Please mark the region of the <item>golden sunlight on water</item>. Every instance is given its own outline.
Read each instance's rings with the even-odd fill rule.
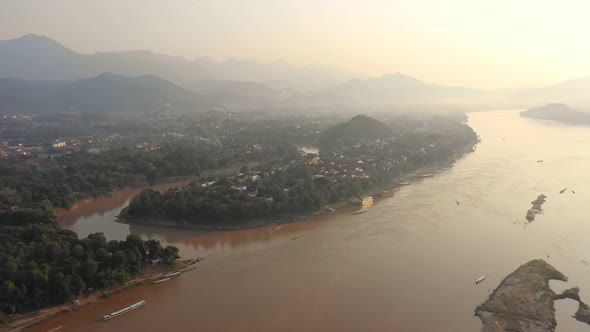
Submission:
[[[456,162],[455,167],[432,178],[417,181],[401,190],[392,198],[380,201],[362,215],[338,214],[318,220],[287,225],[276,231],[271,227],[230,232],[201,234],[177,230],[119,224],[112,221],[127,199],[114,200],[111,209],[85,210],[77,216],[61,219],[62,225],[83,235],[101,230],[110,238],[122,239],[130,232],[146,237],[152,237],[179,246],[184,257],[207,256],[197,269],[165,283],[139,287],[111,297],[92,307],[58,317],[27,331],[45,331],[63,325],[62,331],[306,331],[478,331],[481,323],[473,314],[475,308],[502,279],[520,265],[534,258],[544,258],[571,279],[566,286],[580,286],[582,299],[590,302],[590,267],[582,261],[590,262],[590,224],[586,206],[590,199],[590,148],[590,127],[575,127],[520,118],[515,110],[469,114],[469,123],[483,140],[475,152]],[[558,331],[579,331],[584,326],[570,318],[575,307],[566,302],[557,303]],[[148,301],[145,307],[104,323],[98,317],[142,299]],[[542,193],[548,196],[543,213],[528,225],[524,217],[533,199]],[[485,274],[487,278],[477,287],[473,281]]]

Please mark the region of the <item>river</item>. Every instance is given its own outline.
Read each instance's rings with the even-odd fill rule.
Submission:
[[[522,264],[534,258],[544,258],[571,279],[567,284],[552,283],[554,289],[578,285],[584,300],[590,303],[590,223],[587,204],[590,200],[590,127],[578,127],[521,118],[516,110],[469,114],[469,124],[482,138],[477,150],[458,161],[454,168],[403,188],[393,197],[380,201],[362,215],[338,214],[316,220],[285,225],[277,231],[271,227],[219,233],[200,233],[114,223],[114,217],[127,202],[128,196],[91,208],[80,209],[59,220],[61,225],[84,236],[101,230],[109,238],[120,239],[131,233],[177,245],[183,257],[207,256],[197,269],[161,284],[138,287],[111,297],[92,307],[58,317],[27,331],[44,331],[63,325],[62,331],[305,331],[479,331],[481,324],[474,314],[475,306],[483,302],[504,277]],[[557,303],[558,331],[584,331],[590,328],[570,318],[576,308],[571,301]],[[148,301],[145,307],[104,323],[98,317],[142,299]],[[532,202],[541,192],[548,196],[542,213],[529,225],[524,217]],[[477,287],[474,281],[482,275],[488,277]]]

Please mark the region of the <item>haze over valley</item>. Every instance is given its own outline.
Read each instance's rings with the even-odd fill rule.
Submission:
[[[229,110],[316,109],[334,110],[338,109],[412,111],[491,110],[501,108],[527,108],[548,103],[560,102],[574,105],[584,110],[590,108],[590,101],[586,92],[590,87],[590,77],[574,79],[549,86],[527,89],[488,90],[466,87],[447,86],[428,83],[401,73],[387,73],[373,78],[364,78],[352,73],[321,65],[293,66],[283,61],[265,63],[246,59],[230,59],[219,62],[206,58],[187,59],[179,56],[159,55],[147,50],[109,52],[90,54],[78,53],[47,37],[29,34],[16,39],[0,41],[0,79],[2,79],[0,109],[17,112],[37,112],[78,110],[85,112],[101,106],[90,106],[94,99],[112,99],[113,95],[104,90],[93,90],[94,96],[87,95],[83,87],[120,76],[115,84],[127,84],[129,89],[149,95],[151,100],[132,105],[120,100],[119,108],[126,111],[142,108],[146,110],[164,109],[169,103],[174,109],[187,111],[220,108]],[[24,101],[23,95],[29,95],[40,103],[49,104],[46,110],[30,105],[36,101]],[[73,94],[84,98],[89,107],[80,107]],[[47,87],[42,93],[38,88],[41,84]],[[72,81],[69,86],[61,81]],[[62,98],[67,93],[72,99]],[[162,80],[156,86],[156,79]]]
[[[268,0],[0,0],[0,332],[199,331],[452,332],[590,332],[590,232],[587,204],[590,199],[590,85],[589,2],[572,0],[558,2],[458,0],[442,1]]]

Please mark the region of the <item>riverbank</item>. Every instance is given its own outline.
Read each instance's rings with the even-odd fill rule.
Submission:
[[[56,217],[66,221],[73,218],[89,209],[100,212],[102,203],[105,203],[104,210],[108,210],[114,200],[123,203],[131,196],[137,194],[146,189],[153,189],[159,191],[164,191],[171,188],[187,186],[191,182],[201,177],[218,176],[238,172],[242,165],[234,165],[225,167],[203,171],[198,175],[189,175],[163,178],[156,181],[151,185],[147,183],[138,186],[122,188],[112,192],[107,195],[95,198],[89,198],[81,200],[77,202],[67,209],[56,209]],[[245,165],[249,167],[255,167],[262,162],[250,162]]]
[[[122,210],[116,221],[125,224],[172,228],[200,232],[236,231],[239,230],[273,226],[296,222],[307,221],[315,219],[322,215],[338,213],[352,213],[355,207],[351,202],[351,198],[345,200],[328,204],[320,209],[309,213],[289,214],[265,218],[259,218],[228,225],[210,224],[199,224],[199,225],[160,218],[130,217],[126,214],[127,207]],[[423,179],[426,177],[432,177],[440,173],[453,167],[455,162],[466,155],[475,151],[475,144],[458,153],[447,159],[406,173],[394,179],[391,183],[369,189],[359,194],[356,198],[367,196],[372,196],[376,202],[389,197],[384,197],[383,192],[395,190],[400,188],[401,184]]]
[[[78,311],[98,303],[110,296],[122,292],[131,288],[150,284],[154,281],[162,278],[167,274],[182,271],[182,273],[187,272],[194,267],[194,265],[202,259],[198,258],[180,261],[173,265],[169,266],[164,264],[149,267],[135,278],[126,282],[122,285],[118,285],[82,296],[68,303],[39,310],[34,312],[9,316],[3,324],[0,324],[0,332],[17,332],[45,321],[72,311]]]

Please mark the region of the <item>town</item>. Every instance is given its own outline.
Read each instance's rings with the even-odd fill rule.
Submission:
[[[279,217],[288,214],[308,213],[322,209],[325,205],[356,199],[372,190],[392,188],[402,175],[424,168],[451,164],[453,159],[472,149],[477,140],[477,135],[467,126],[453,119],[430,117],[406,119],[398,118],[390,119],[387,124],[363,115],[359,115],[346,122],[328,128],[318,138],[322,147],[318,152],[308,152],[291,145],[292,151],[283,158],[261,163],[251,169],[244,165],[237,174],[224,174],[218,177],[202,177],[184,188],[174,188],[164,193],[149,189],[145,190],[131,201],[129,208],[124,211],[124,218],[140,222],[144,218],[172,220],[182,224],[191,224],[215,226],[239,224],[254,218]]]

